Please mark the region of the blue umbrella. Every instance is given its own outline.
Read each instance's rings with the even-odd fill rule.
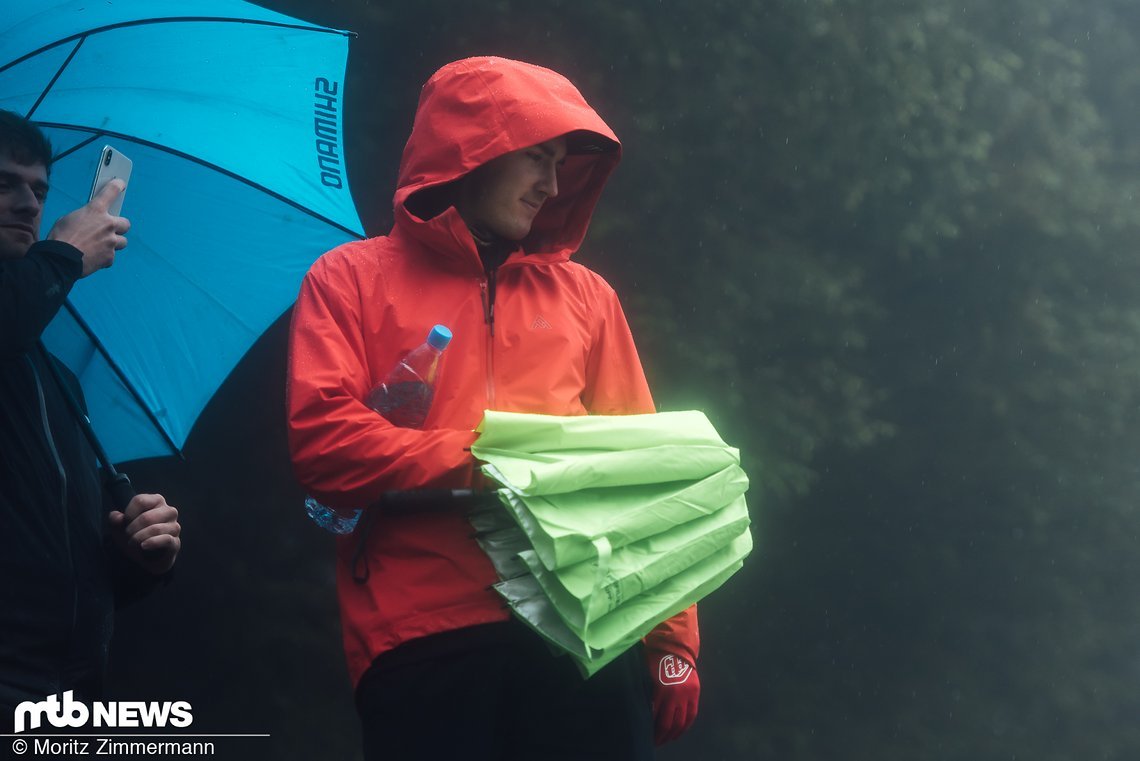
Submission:
[[[45,332],[44,343],[80,377],[88,400],[90,418],[113,463],[178,452],[207,402],[253,343],[293,303],[303,274],[322,251],[363,234],[345,173],[343,145],[344,76],[349,33],[317,26],[237,0],[29,0],[11,5],[0,18],[0,107],[27,115],[48,133],[56,154],[44,224],[86,202],[101,148],[111,144],[135,162],[122,212],[132,220],[129,247],[118,255],[114,268],[78,282],[68,306]]]

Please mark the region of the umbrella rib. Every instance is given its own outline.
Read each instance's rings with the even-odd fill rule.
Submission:
[[[84,31],[50,43],[0,66],[0,73],[46,51],[79,38],[85,38],[91,35],[128,27],[164,23],[205,22],[240,23],[316,32],[342,35],[348,37],[356,37],[355,33],[318,26],[302,24],[287,24],[279,22],[249,19],[204,16],[200,17],[186,16],[155,19],[145,19],[119,23]]]
[[[25,118],[30,119],[73,59],[87,38],[85,34],[79,40],[47,85],[42,91],[40,95],[29,111],[25,114]]]
[[[160,433],[175,455],[182,457],[181,451],[153,411],[119,365],[111,356],[105,346],[69,300],[64,300],[64,306],[72,317],[92,342],[95,347],[117,376],[154,426]]]
[[[35,122],[42,127],[65,129],[80,132],[91,132],[99,135],[118,138],[149,147],[178,157],[229,177],[271,197],[275,198],[312,217],[341,231],[357,239],[364,239],[362,234],[312,210],[281,194],[246,178],[234,172],[202,160],[192,155],[170,148],[166,146],[126,134],[102,130],[95,130],[72,124],[39,121]]]
[[[100,132],[96,132],[90,137],[62,152],[53,156],[52,159],[53,164],[59,161],[69,155],[79,150],[96,141],[104,133]]]

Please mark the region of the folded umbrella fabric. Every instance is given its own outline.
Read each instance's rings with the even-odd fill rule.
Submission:
[[[660,622],[684,610],[717,589],[741,568],[752,547],[752,537],[746,530],[728,546],[651,590],[640,595],[592,624],[584,638],[567,625],[550,599],[533,576],[521,576],[494,585],[518,617],[538,632],[549,644],[571,656],[585,677],[589,677],[645,636]]]
[[[548,453],[524,453],[476,445],[471,448],[475,456],[489,462],[484,471],[522,496],[554,495],[592,488],[619,487],[660,483],[664,480],[683,481],[698,479],[724,468],[739,464],[739,451],[725,446],[664,444],[622,451],[582,449]]]
[[[747,477],[739,466],[739,452],[725,444],[702,413],[693,411],[629,416],[560,417],[487,411],[472,453],[484,463],[482,472],[504,486],[498,492],[502,505],[471,514],[478,539],[503,580],[495,586],[518,616],[575,659],[587,677],[645,635],[659,622],[679,612],[716,588],[738,570],[752,546],[746,501]]]
[[[746,532],[750,523],[744,498],[740,496],[733,504],[710,515],[621,548],[613,549],[606,563],[588,561],[557,571],[547,570],[532,551],[523,552],[520,557],[551,599],[570,627],[583,636],[593,622],[718,551]]]
[[[545,495],[579,491],[586,488],[637,485],[699,478],[739,462],[739,452],[724,443],[702,412],[690,411],[621,416],[556,416],[488,411],[477,430],[481,435],[472,448],[473,455],[486,463],[496,478],[520,495]]]
[[[746,492],[749,480],[739,465],[732,464],[700,479],[587,489],[579,491],[539,496],[523,496],[508,487],[499,493],[503,504],[526,533],[544,565],[551,570],[570,566],[596,556],[598,539],[604,538],[612,548],[621,547],[711,514]]]
[[[587,449],[602,451],[624,451],[667,442],[679,445],[705,445],[723,448],[727,446],[704,414],[698,411],[681,411],[619,416],[556,416],[487,410],[479,427],[478,447],[520,452],[541,453]]]
[[[634,598],[721,549],[747,530],[750,523],[744,498],[740,496],[715,512],[639,541],[617,548],[606,548],[590,559],[559,569],[548,569],[530,547],[526,534],[501,510],[471,518],[479,540],[503,580],[530,574],[535,578],[567,624],[580,635],[584,635],[590,624]]]
[[[480,437],[472,447],[473,456],[484,462],[483,473],[504,486],[503,500],[528,535],[547,568],[553,569],[577,563],[595,554],[597,541],[604,537],[611,547],[620,547],[713,512],[747,490],[749,480],[739,465],[739,451],[726,445],[703,413],[691,411],[622,416],[584,416],[568,417],[488,411],[478,429]]]

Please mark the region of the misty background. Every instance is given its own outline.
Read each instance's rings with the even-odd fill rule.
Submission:
[[[1140,209],[1140,5],[1122,0],[962,0],[793,0],[704,2],[263,0],[262,6],[354,33],[345,90],[347,175],[368,233],[387,233],[398,163],[422,83],[443,63],[471,55],[496,54],[544,65],[566,74],[623,140],[624,154],[577,258],[609,279],[621,296],[660,410],[702,409],[744,458],[756,548],[741,572],[702,604],[701,709],[692,731],[659,752],[660,759],[1059,760],[1140,758],[1140,617],[1137,604],[1140,464]],[[355,759],[360,746],[333,591],[333,539],[308,521],[288,464],[283,413],[286,316],[252,350],[202,416],[180,460],[147,460],[124,467],[141,490],[160,490],[181,510],[185,542],[175,581],[166,591],[121,614],[113,655],[114,698],[191,701],[196,732],[270,733],[269,739],[219,741],[219,758]]]

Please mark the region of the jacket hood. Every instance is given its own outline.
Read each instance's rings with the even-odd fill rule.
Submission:
[[[621,149],[617,137],[564,76],[543,67],[498,57],[478,57],[453,62],[438,70],[423,87],[410,137],[403,152],[394,202],[396,225],[435,249],[447,240],[464,242],[471,237],[451,202],[450,184],[498,156],[566,135],[569,154],[559,173],[559,195],[546,201],[533,223],[530,234],[520,243],[525,253],[558,259],[569,257],[580,246],[604,184],[619,161]]]

